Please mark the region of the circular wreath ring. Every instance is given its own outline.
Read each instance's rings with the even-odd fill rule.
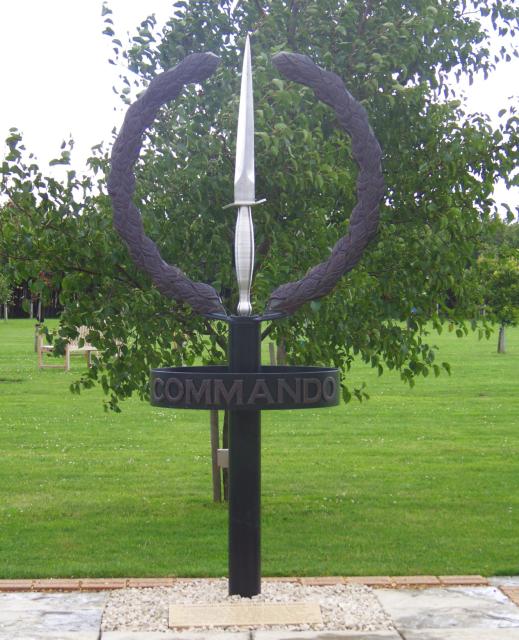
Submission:
[[[339,76],[320,68],[306,56],[288,53],[280,53],[273,57],[273,63],[283,75],[314,90],[316,97],[334,109],[340,125],[352,138],[352,154],[359,167],[357,182],[357,202],[350,219],[348,233],[335,244],[328,259],[310,270],[303,279],[281,285],[270,296],[267,307],[268,312],[292,313],[306,302],[322,297],[331,291],[341,277],[356,265],[368,243],[376,233],[379,219],[378,208],[384,193],[384,184],[381,167],[381,148],[368,122],[366,111],[348,92]],[[203,81],[215,71],[219,61],[213,53],[199,53],[188,56],[174,68],[156,77],[150,84],[147,90],[128,110],[120,133],[113,147],[108,189],[113,205],[115,228],[126,243],[136,265],[148,273],[156,287],[166,296],[189,305],[197,312],[203,314],[226,314],[218,294],[210,285],[191,281],[179,268],[167,264],[161,257],[157,246],[145,235],[140,215],[132,200],[135,187],[134,165],[138,158],[144,132],[152,123],[160,107],[178,96],[185,84]]]

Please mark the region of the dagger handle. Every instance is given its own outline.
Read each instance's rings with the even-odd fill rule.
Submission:
[[[239,294],[239,301],[237,311],[239,316],[248,316],[252,314],[252,308],[250,300],[250,295],[254,263],[254,234],[251,209],[251,206],[239,206],[238,211],[235,233],[235,263]]]

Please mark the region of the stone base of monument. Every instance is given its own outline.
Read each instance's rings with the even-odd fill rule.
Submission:
[[[319,603],[270,603],[258,602],[246,603],[238,602],[232,603],[170,605],[169,612],[169,627],[177,629],[184,628],[246,626],[314,624],[323,624]]]

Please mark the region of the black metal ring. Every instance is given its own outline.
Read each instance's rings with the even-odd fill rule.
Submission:
[[[230,410],[248,411],[292,409],[304,409],[335,406],[339,403],[340,386],[339,371],[335,368],[304,366],[261,366],[258,372],[243,373],[231,372],[227,366],[196,366],[192,367],[170,367],[151,370],[150,387],[151,405],[169,408]]]

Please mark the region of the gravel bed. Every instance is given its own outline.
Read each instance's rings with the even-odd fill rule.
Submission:
[[[372,589],[358,585],[309,586],[292,583],[272,581],[262,583],[262,593],[252,598],[253,602],[285,603],[298,602],[316,602],[320,605],[324,624],[314,625],[309,624],[285,626],[275,625],[249,627],[249,629],[263,629],[278,630],[287,629],[300,631],[321,630],[347,630],[370,631],[394,629],[391,619],[382,608]],[[168,631],[168,612],[170,604],[203,604],[239,602],[242,598],[227,595],[228,584],[226,578],[212,580],[202,579],[176,582],[172,588],[131,588],[112,591],[108,597],[101,626],[104,631]],[[216,631],[243,631],[248,627],[199,627],[183,630],[190,631],[212,629]]]

